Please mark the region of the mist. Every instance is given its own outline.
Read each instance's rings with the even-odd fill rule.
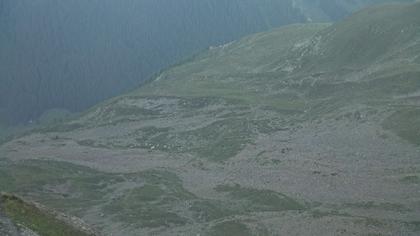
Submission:
[[[0,236],[190,236],[273,236],[284,235],[311,236],[420,235],[420,1],[364,0],[0,0]]]
[[[72,112],[79,112],[105,99],[136,88],[164,69],[209,47],[223,44],[252,33],[263,31],[286,24],[311,21],[328,21],[340,19],[361,6],[374,1],[322,1],[267,0],[257,1],[206,0],[202,1],[188,0],[167,1],[163,0],[129,0],[125,1],[103,0],[84,1],[24,0],[19,1],[3,0],[0,6],[0,76],[2,85],[0,89],[0,122],[6,124],[23,124],[36,120],[49,109],[63,109]]]

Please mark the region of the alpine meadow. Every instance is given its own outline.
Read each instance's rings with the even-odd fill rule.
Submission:
[[[369,235],[420,235],[420,1],[284,0],[217,0],[129,1],[93,0],[83,4],[79,1],[26,0],[0,1],[0,28],[10,32],[0,36],[0,64],[0,119],[8,132],[0,142],[0,235],[11,236],[92,236],[183,235],[190,236]],[[81,9],[79,14],[86,16],[95,11],[102,13],[100,26],[87,34],[91,39],[78,38],[76,31],[85,30],[82,17],[80,24],[70,21],[73,8]],[[45,19],[58,20],[51,34],[31,32],[37,27],[20,29],[15,26],[30,27],[31,23],[21,19],[46,11]],[[66,109],[67,116],[15,129],[15,125],[30,118],[36,120],[46,109]],[[117,21],[125,21],[129,28],[134,24],[151,34],[115,27]],[[60,43],[51,39],[58,29],[67,31],[70,36]],[[13,19],[18,10],[30,12],[11,23],[2,19]],[[76,38],[80,40],[77,49],[63,47]],[[64,71],[73,62],[81,69]],[[153,18],[148,17],[160,9],[163,15]],[[124,4],[131,4],[131,11],[122,10]],[[40,37],[21,38],[26,33]],[[24,48],[41,43],[43,47]],[[18,85],[28,82],[26,90]],[[165,2],[165,8],[157,8]]]

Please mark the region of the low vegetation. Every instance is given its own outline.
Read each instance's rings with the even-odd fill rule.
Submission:
[[[96,235],[92,232],[90,233],[80,229],[77,226],[71,225],[69,223],[59,219],[56,215],[31,203],[26,202],[19,198],[15,196],[8,194],[1,194],[0,199],[0,207],[4,214],[12,220],[12,222],[18,225],[21,225],[33,231],[42,236],[92,236]]]
[[[388,118],[383,122],[383,127],[392,131],[402,138],[416,145],[420,145],[420,109],[410,108],[406,108],[408,109],[403,109],[396,112]]]
[[[221,193],[227,193],[229,197],[237,201],[237,205],[242,205],[246,211],[286,211],[290,210],[297,211],[305,210],[307,208],[305,204],[301,203],[294,199],[283,194],[279,193],[269,190],[260,190],[246,187],[242,187],[237,184],[235,185],[220,185],[215,188],[215,190]]]

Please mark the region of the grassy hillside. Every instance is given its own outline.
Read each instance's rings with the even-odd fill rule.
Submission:
[[[7,86],[0,87],[0,120],[13,125],[24,124],[37,119],[50,109],[62,108],[74,112],[78,112],[108,98],[133,89],[166,67],[209,47],[232,41],[249,34],[264,31],[292,23],[315,22],[327,22],[341,19],[358,9],[376,3],[411,0],[323,0],[319,1],[307,0],[179,0],[175,2],[148,0],[128,0],[116,2],[112,0],[76,0],[58,3],[53,0],[44,0],[39,4],[29,0],[17,2],[13,0],[3,0],[0,4],[0,28],[3,33],[0,36],[0,62],[3,66],[0,71],[0,75]]]
[[[34,234],[42,236],[72,236],[76,235],[85,236],[92,236],[97,235],[92,230],[82,227],[87,227],[79,223],[79,224],[73,219],[74,222],[70,222],[70,219],[64,220],[54,213],[33,203],[27,202],[14,195],[3,193],[0,194],[0,209],[2,212],[0,217],[8,217],[18,229],[19,235],[32,235]],[[0,230],[6,230],[6,231],[0,231],[7,235],[15,233],[12,231],[7,231],[7,228],[3,228],[0,224]]]
[[[135,101],[135,97],[151,97],[155,99],[167,96],[200,102],[202,107],[191,107],[192,109],[201,108],[210,104],[224,102],[245,108],[256,107],[295,115],[301,113],[300,119],[311,119],[321,112],[324,117],[329,109],[343,108],[349,105],[360,104],[368,105],[376,103],[372,108],[387,104],[403,107],[411,103],[406,100],[416,95],[420,86],[420,70],[418,64],[420,48],[420,19],[418,15],[420,5],[388,5],[370,8],[330,27],[326,24],[309,24],[288,26],[271,32],[254,35],[233,43],[214,48],[196,57],[191,61],[165,71],[153,82],[126,96],[118,97],[92,113],[95,118],[109,121],[130,114],[137,114]],[[132,100],[128,113],[122,112],[122,105],[127,100]],[[101,110],[109,114],[108,107],[114,113],[112,118],[102,113],[95,113]],[[241,115],[239,119],[252,119]],[[401,124],[409,126],[408,121]],[[114,111],[113,107],[120,109]]]
[[[418,188],[420,173],[419,147],[420,49],[420,3],[378,6],[364,10],[336,24],[297,24],[249,36],[235,42],[210,49],[185,62],[164,71],[154,80],[139,89],[101,103],[72,120],[40,128],[0,146],[0,189],[30,197],[50,207],[77,216],[98,227],[107,235],[326,235],[418,235],[420,228],[420,214]]]

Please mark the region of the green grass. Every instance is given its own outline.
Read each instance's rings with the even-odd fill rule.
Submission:
[[[219,185],[214,189],[218,192],[223,193],[227,193],[232,199],[237,200],[239,204],[243,204],[244,209],[247,211],[279,211],[298,210],[298,211],[307,209],[306,205],[301,203],[294,199],[283,194],[279,193],[269,190],[261,190],[250,188],[242,187],[238,185]]]
[[[215,220],[220,219],[242,213],[236,209],[232,208],[232,205],[228,202],[230,201],[213,200],[199,199],[194,201],[189,209],[193,214],[194,218],[199,222],[209,222]]]
[[[183,79],[164,81],[157,81],[155,86],[160,89],[155,93],[160,93],[161,89],[165,89],[165,95],[180,96],[187,100],[196,100],[200,101],[204,98],[219,98],[230,102],[234,102],[238,105],[257,106],[269,107],[281,111],[285,111],[302,112],[305,105],[304,101],[298,98],[293,99],[289,98],[280,98],[276,95],[267,96],[261,88],[261,85],[255,85],[241,77],[236,75],[240,77],[239,81],[227,82],[220,82],[222,78],[194,81],[196,80],[191,81],[187,79]],[[141,94],[156,96],[154,93],[152,87],[152,91],[142,91]],[[197,107],[190,106],[189,109],[197,109]],[[257,74],[255,78],[263,79]],[[271,82],[278,83],[279,80]],[[237,89],[239,85],[242,89]]]
[[[191,141],[188,146],[190,147],[190,152],[194,153],[200,157],[215,161],[223,161],[235,156],[237,154],[248,144],[253,142],[258,133],[271,133],[281,129],[277,124],[270,124],[270,120],[254,120],[243,117],[241,118],[229,118],[215,122],[203,128],[198,129],[182,133],[177,137],[187,141]]]
[[[188,153],[200,158],[212,161],[222,162],[238,154],[260,134],[270,134],[297,123],[315,119],[328,119],[346,107],[361,104],[375,104],[372,110],[395,109],[388,104],[405,104],[405,98],[398,98],[405,94],[415,92],[420,85],[418,64],[383,64],[384,68],[379,71],[363,75],[357,73],[364,69],[376,69],[377,58],[388,60],[386,52],[389,48],[403,46],[418,34],[413,26],[405,35],[400,32],[407,24],[418,25],[418,15],[414,14],[412,9],[398,6],[395,14],[390,7],[385,7],[382,12],[368,10],[331,27],[324,24],[295,25],[245,38],[226,47],[208,51],[187,62],[164,71],[160,78],[129,94],[115,98],[93,108],[76,121],[42,128],[39,132],[65,132],[90,127],[116,125],[126,122],[165,118],[165,127],[149,126],[134,131],[130,136],[131,143],[108,140],[79,140],[79,145],[103,148],[143,148],[173,153]],[[244,187],[237,185],[220,185],[215,188],[221,199],[199,199],[182,186],[182,181],[174,174],[160,169],[130,174],[117,174],[105,173],[67,163],[46,161],[26,161],[16,162],[0,160],[0,189],[30,195],[55,208],[81,215],[93,207],[100,210],[117,222],[138,227],[168,227],[184,225],[193,222],[209,222],[215,235],[249,235],[252,230],[243,222],[232,220],[235,216],[262,211],[302,211],[309,208],[306,204],[278,192]],[[420,145],[420,110],[413,107],[401,108],[383,122],[382,126],[415,145]],[[356,208],[406,211],[404,207],[396,204],[363,202],[344,206]],[[196,116],[213,122],[196,129],[180,130],[183,118],[192,118]],[[154,101],[155,107],[148,109],[123,103],[125,99]],[[169,120],[165,110],[165,98],[179,99],[175,111]],[[418,175],[409,175],[400,180],[405,183],[418,183]],[[216,104],[224,113],[215,112],[207,108]],[[333,212],[313,212],[320,217],[329,214],[340,214]],[[367,218],[363,222],[369,225],[378,225],[375,221]],[[289,64],[297,67],[296,71],[283,70]],[[271,165],[280,163],[276,159],[261,163]],[[351,113],[347,118],[357,120],[357,112]],[[389,33],[388,37],[372,32],[372,30]],[[118,186],[127,183],[132,186],[122,188]],[[317,42],[318,38],[311,38],[320,35],[322,40]],[[308,44],[295,45],[306,40]],[[402,51],[409,56],[413,52]]]
[[[281,98],[275,94],[266,93],[267,89],[282,85],[287,73],[275,69],[287,59],[294,44],[313,35],[328,26],[330,24],[297,24],[268,32],[254,35],[243,39],[227,47],[209,51],[197,57],[193,60],[171,68],[165,71],[154,81],[132,93],[133,95],[148,96],[171,96],[182,97],[186,99],[199,98],[196,103],[204,98],[215,98],[233,101],[246,105],[271,107],[278,110],[303,112],[305,103],[296,96],[285,96]],[[193,110],[198,107],[190,106]]]
[[[146,109],[136,106],[118,106],[112,109],[114,110],[112,111],[113,113],[114,111],[117,116],[153,116],[160,115],[160,112],[156,110]]]
[[[283,121],[277,117],[268,117],[254,118],[257,114],[251,114],[249,105],[241,105],[237,100],[209,97],[196,97],[194,98],[178,98],[178,112],[184,116],[204,115],[211,116],[214,121],[206,126],[188,130],[177,130],[171,122],[165,127],[147,126],[136,130],[129,134],[131,140],[128,142],[115,142],[112,140],[97,140],[87,139],[78,141],[79,145],[92,147],[112,149],[135,149],[139,148],[174,153],[189,153],[201,158],[207,159],[213,161],[224,161],[236,155],[248,144],[252,143],[258,133],[269,134],[284,129]],[[218,111],[213,114],[208,114],[199,109],[201,109],[213,104],[220,105],[220,109],[231,112],[229,116],[221,117],[216,118],[220,111]],[[111,102],[109,106],[116,106],[117,102]],[[281,101],[272,101],[272,103],[278,103]],[[159,98],[155,96],[153,98]]]
[[[416,175],[409,175],[407,176],[406,176],[402,178],[401,177],[401,182],[409,184],[420,184],[420,176]]]
[[[147,227],[157,227],[186,224],[186,217],[177,215],[175,206],[197,198],[182,187],[182,182],[175,174],[164,171],[153,170],[129,174],[116,174],[100,172],[92,169],[63,162],[30,160],[16,162],[0,159],[0,190],[16,193],[23,195],[29,194],[32,198],[49,207],[77,216],[82,216],[93,207],[98,207],[110,217],[119,222]],[[128,182],[132,187],[126,188],[122,193],[118,186]]]
[[[3,195],[0,200],[3,207],[4,213],[16,224],[21,224],[37,233],[42,236],[74,236],[76,235],[81,236],[90,235],[73,227],[60,220],[56,219],[56,217],[32,205],[27,203],[16,197],[9,195]]]
[[[411,227],[412,227],[415,232],[420,232],[420,221],[414,221],[406,223]]]
[[[233,115],[224,119],[218,120],[204,127],[183,131],[179,131],[169,127],[161,127],[149,126],[138,129],[132,132],[129,136],[136,141],[122,144],[111,141],[101,141],[89,139],[76,141],[79,145],[91,147],[114,149],[134,149],[138,148],[163,151],[173,153],[190,153],[202,158],[214,161],[224,161],[236,155],[248,144],[253,142],[258,133],[272,133],[283,129],[283,125],[280,121],[273,119],[251,119],[244,115]]]
[[[210,229],[209,236],[225,236],[223,235],[230,236],[251,236],[253,235],[251,230],[247,227],[247,225],[238,221],[227,221],[220,223],[217,224]]]
[[[251,212],[272,211],[297,211],[306,210],[307,206],[283,194],[268,190],[260,190],[241,187],[237,185],[232,186],[228,185],[219,185],[214,189],[218,192],[227,194],[225,199],[221,200],[197,199],[191,205],[190,210],[194,212],[193,217],[201,222],[206,222],[224,219],[228,219],[234,216],[241,215],[245,215]]]
[[[87,168],[63,162],[51,161],[39,161],[31,160],[15,162],[4,160],[0,160],[0,190],[22,194],[29,193],[35,198],[41,202],[57,209],[73,214],[78,215],[92,205],[104,200],[103,197],[108,191],[107,187],[123,180],[120,176],[100,172]],[[50,189],[61,189],[56,191]]]
[[[182,183],[178,177],[170,172],[158,171],[149,171],[125,176],[132,180],[140,180],[145,182],[144,186],[132,188],[126,191],[121,195],[103,207],[104,212],[109,216],[126,223],[135,224],[142,227],[168,227],[176,225],[185,225],[188,221],[186,218],[178,214],[174,207],[180,204],[183,205],[185,202],[196,198],[195,196],[183,188]]]
[[[372,201],[367,201],[369,202],[364,202],[352,203],[344,204],[344,207],[356,208],[365,209],[380,209],[384,210],[393,211],[405,212],[410,211],[404,205],[395,203],[389,203],[385,202],[381,203],[377,203]]]
[[[67,123],[60,123],[43,126],[38,127],[32,130],[31,131],[31,132],[48,133],[56,132],[57,133],[62,133],[72,131],[83,128],[84,126],[83,124],[70,122],[65,122]]]
[[[213,97],[206,97],[202,96],[204,97],[184,98],[180,97],[180,102],[179,100],[178,104],[181,108],[182,109],[187,111],[201,109],[207,107],[211,105],[215,105],[222,104],[229,101],[227,101],[221,98]]]
[[[406,109],[400,110],[396,112],[385,120],[382,125],[384,128],[392,131],[402,138],[416,145],[420,145],[420,109],[410,108],[412,109]]]
[[[248,123],[246,120],[234,119],[225,119],[227,120],[218,121],[206,127],[182,134],[184,137],[194,139],[202,140],[206,143],[193,146],[192,151],[196,153],[199,156],[214,161],[222,161],[234,156],[245,147],[247,143],[251,142],[253,134],[251,132],[248,128]]]
[[[321,71],[337,71],[344,68],[357,69],[373,63],[391,49],[400,47],[404,48],[404,44],[414,39],[419,36],[417,27],[407,27],[408,24],[419,26],[418,11],[420,4],[415,5],[392,5],[378,6],[361,11],[346,19],[321,32],[322,40],[318,46],[318,50],[322,52],[307,58],[308,67],[311,67]],[[401,33],[401,29],[404,29],[404,34]]]
[[[16,193],[24,196],[29,195],[35,200],[47,206],[71,215],[82,216],[92,208],[97,209],[111,219],[116,222],[137,227],[147,227],[151,228],[181,226],[193,222],[211,222],[255,211],[271,211],[304,210],[306,206],[293,199],[282,194],[267,190],[260,190],[235,186],[219,186],[215,189],[221,193],[226,193],[228,198],[217,200],[199,198],[184,188],[181,179],[173,173],[161,170],[151,170],[129,174],[105,173],[88,168],[64,162],[32,160],[22,161],[12,161],[5,159],[0,159],[0,190]],[[117,186],[126,186],[121,189]]]

